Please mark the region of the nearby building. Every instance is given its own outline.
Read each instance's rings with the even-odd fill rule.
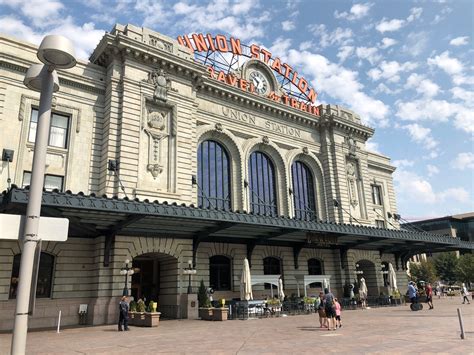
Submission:
[[[159,310],[168,317],[188,317],[192,296],[187,295],[188,277],[182,273],[191,259],[197,273],[192,282],[195,289],[201,279],[216,290],[214,298],[239,298],[239,283],[244,257],[248,257],[253,275],[282,275],[286,295],[297,292],[297,278],[316,274],[329,281],[334,292],[341,295],[344,284],[364,275],[371,296],[385,291],[382,265],[394,264],[400,284],[406,284],[405,261],[421,250],[473,250],[473,243],[426,233],[401,231],[396,220],[387,218],[397,212],[389,158],[366,150],[366,141],[375,131],[361,123],[359,115],[335,105],[312,106],[317,93],[289,65],[256,46],[245,47],[237,39],[196,35],[175,40],[158,33],[130,25],[118,25],[100,41],[88,62],[81,62],[73,69],[59,72],[61,88],[54,98],[42,216],[69,218],[70,230],[67,243],[44,242],[39,274],[36,313],[29,323],[33,327],[54,326],[58,309],[64,314],[62,324],[77,324],[79,304],[89,304],[88,322],[93,325],[114,322],[117,316],[117,301],[125,284],[120,272],[127,258],[141,271],[133,275],[130,287],[134,296],[157,300]],[[23,77],[29,65],[36,62],[36,47],[8,37],[0,37],[0,149],[7,150],[0,169],[0,187],[6,190],[0,198],[0,212],[23,214],[27,202],[39,96],[22,85]],[[11,329],[20,255],[20,243],[0,240],[0,307],[2,314],[0,329]],[[264,284],[254,286],[254,297],[270,296],[271,290]],[[311,284],[310,293],[316,293],[321,284]],[[180,43],[196,49],[194,53]]]

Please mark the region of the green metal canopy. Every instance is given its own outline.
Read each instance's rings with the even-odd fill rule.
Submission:
[[[109,241],[117,235],[138,236],[162,236],[192,239],[195,253],[200,242],[217,242],[246,244],[250,256],[255,245],[270,245],[292,247],[295,255],[295,266],[297,267],[297,256],[303,247],[339,249],[343,253],[352,248],[371,250],[377,250],[383,253],[392,253],[403,262],[416,253],[458,250],[474,250],[474,243],[460,240],[456,238],[423,232],[377,228],[357,225],[297,220],[284,217],[273,217],[241,212],[201,209],[190,205],[144,200],[134,200],[103,197],[98,197],[93,194],[87,196],[81,192],[74,194],[69,191],[64,193],[58,192],[43,192],[41,216],[69,218],[70,224],[69,236],[92,238],[105,235]],[[0,213],[9,213],[24,214],[28,200],[29,190],[14,187],[0,196]]]

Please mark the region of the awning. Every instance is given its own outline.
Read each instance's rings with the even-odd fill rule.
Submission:
[[[256,245],[270,245],[292,247],[295,255],[295,267],[297,267],[297,256],[302,248],[321,248],[338,249],[343,253],[351,248],[373,250],[399,255],[402,260],[417,253],[456,250],[474,250],[474,243],[460,240],[456,238],[423,232],[376,228],[356,225],[297,220],[284,217],[272,217],[236,211],[225,211],[202,209],[190,205],[144,200],[123,198],[89,195],[80,192],[75,194],[68,191],[64,193],[56,192],[43,192],[41,215],[51,217],[67,217],[70,222],[70,237],[88,237],[124,235],[131,236],[162,236],[193,239],[194,250],[202,242],[217,242],[246,244],[249,256]],[[29,190],[14,187],[0,196],[0,213],[25,214]]]

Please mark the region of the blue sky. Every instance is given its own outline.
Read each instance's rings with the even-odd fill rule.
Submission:
[[[337,104],[350,108],[359,114],[365,123],[377,130],[369,145],[370,149],[390,156],[397,170],[394,176],[399,214],[409,220],[473,211],[474,125],[473,2],[466,0],[370,1],[312,1],[228,0],[201,1],[91,0],[86,2],[66,0],[0,0],[0,31],[37,44],[46,33],[61,33],[75,41],[79,56],[86,59],[105,31],[110,31],[115,22],[145,26],[172,37],[193,32],[232,34],[248,44],[255,43],[269,48],[305,76],[319,93],[318,102]]]

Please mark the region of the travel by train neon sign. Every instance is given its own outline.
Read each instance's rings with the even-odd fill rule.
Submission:
[[[190,36],[184,35],[176,37],[179,43],[194,52],[197,60],[208,66],[209,75],[213,79],[251,93],[257,93],[255,85],[250,81],[243,78],[236,77],[232,72],[237,68],[233,67],[237,61],[235,58],[241,56],[262,61],[277,74],[276,77],[281,87],[285,88],[284,93],[280,94],[274,91],[269,92],[266,96],[273,101],[282,103],[294,108],[314,115],[319,116],[319,108],[313,105],[317,98],[317,92],[310,86],[308,81],[302,76],[290,65],[282,61],[279,57],[273,56],[271,52],[255,44],[247,45],[242,44],[240,40],[233,37],[228,38],[223,35],[217,35],[213,37],[209,34],[194,34]],[[215,54],[221,54],[218,60]]]

